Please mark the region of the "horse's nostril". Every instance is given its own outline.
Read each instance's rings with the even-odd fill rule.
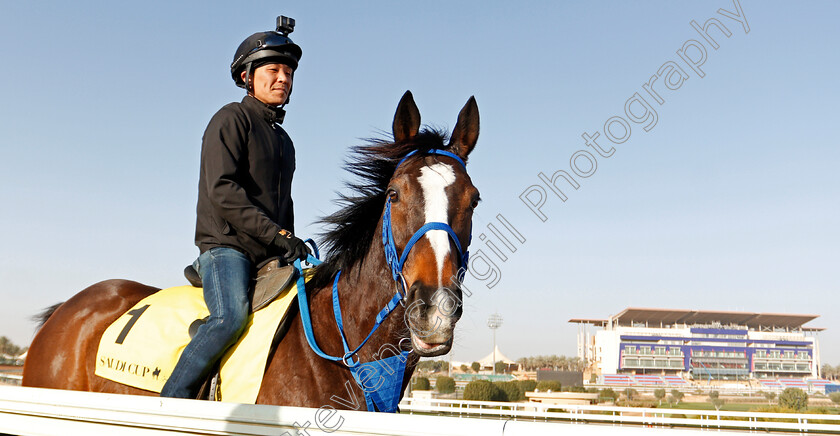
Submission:
[[[418,281],[416,281],[410,286],[409,291],[410,293],[414,293],[416,296],[416,292],[421,291],[419,290],[423,287],[422,286]]]

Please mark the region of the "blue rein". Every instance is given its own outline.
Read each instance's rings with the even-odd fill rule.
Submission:
[[[446,231],[454,243],[459,255],[459,281],[468,266],[469,253],[463,250],[456,234],[449,224],[441,222],[430,222],[425,224],[413,234],[399,256],[394,240],[391,219],[391,201],[388,197],[383,217],[382,234],[385,256],[398,290],[395,294],[376,316],[375,323],[370,332],[358,346],[351,350],[345,335],[338,292],[338,287],[341,271],[336,274],[332,290],[333,310],[345,353],[341,356],[331,356],[320,348],[315,340],[302,266],[299,258],[293,262],[298,274],[297,284],[299,308],[305,336],[312,350],[322,358],[332,361],[341,362],[348,367],[356,380],[363,388],[367,406],[370,411],[377,410],[389,412],[396,411],[405,363],[409,352],[402,351],[402,354],[378,361],[363,364],[353,358],[394,309],[406,298],[408,291],[402,271],[410,250],[428,232],[434,230]],[[377,388],[371,393],[360,375],[362,369],[390,380],[385,389]],[[440,155],[454,158],[466,171],[466,165],[462,159],[449,151],[433,149],[423,153],[431,155]],[[379,362],[390,368],[390,363],[402,364],[402,370],[385,374],[371,364]],[[306,261],[315,266],[322,263],[317,257],[317,250],[313,244],[316,256],[309,255]],[[405,156],[398,164],[397,168],[418,151],[414,151]]]

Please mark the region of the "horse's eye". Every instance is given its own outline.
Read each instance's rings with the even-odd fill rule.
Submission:
[[[387,194],[391,202],[394,203],[398,201],[399,197],[399,196],[395,188],[389,188],[387,192]]]
[[[474,209],[478,206],[481,200],[479,197],[475,197],[470,205],[471,208]]]

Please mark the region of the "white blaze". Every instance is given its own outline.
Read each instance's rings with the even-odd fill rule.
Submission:
[[[450,165],[442,163],[437,163],[430,166],[421,168],[421,174],[418,179],[423,191],[424,201],[425,223],[436,222],[448,223],[448,198],[445,192],[445,188],[455,182],[455,173]],[[438,266],[439,286],[442,286],[442,272],[444,260],[450,249],[449,234],[443,230],[432,230],[424,234],[430,243],[435,254]]]

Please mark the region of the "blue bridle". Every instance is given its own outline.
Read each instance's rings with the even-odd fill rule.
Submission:
[[[353,358],[372,336],[382,323],[399,304],[404,303],[408,290],[402,271],[410,250],[428,232],[434,230],[444,230],[453,241],[458,252],[459,260],[458,281],[462,280],[468,265],[469,253],[463,250],[456,234],[449,224],[441,222],[428,222],[414,233],[399,256],[394,240],[391,219],[391,200],[388,196],[383,217],[382,234],[385,256],[395,282],[397,290],[395,294],[376,316],[375,324],[365,338],[355,349],[351,350],[345,335],[338,292],[338,284],[341,271],[336,274],[332,289],[334,314],[344,349],[344,356],[330,356],[319,347],[314,337],[308,300],[305,289],[305,281],[300,259],[295,260],[294,265],[298,273],[297,283],[299,308],[305,336],[312,350],[321,357],[333,361],[341,361],[348,367],[356,380],[363,388],[368,409],[373,412],[375,404],[380,411],[392,412],[396,410],[396,403],[399,398],[399,389],[393,388],[395,383],[402,383],[402,375],[409,352],[403,351],[401,356],[395,356],[375,362],[382,362],[390,368],[390,363],[402,363],[402,371],[389,372],[392,383],[385,389],[378,389],[373,393],[369,392],[359,374],[363,368],[370,372],[379,368],[370,362],[363,364]],[[429,155],[440,155],[453,158],[466,170],[466,165],[460,157],[448,151],[436,149],[423,152]],[[319,265],[322,261],[309,254],[307,261],[313,265]],[[418,151],[414,151],[405,156],[398,164],[395,169]],[[388,394],[374,395],[381,390]]]

